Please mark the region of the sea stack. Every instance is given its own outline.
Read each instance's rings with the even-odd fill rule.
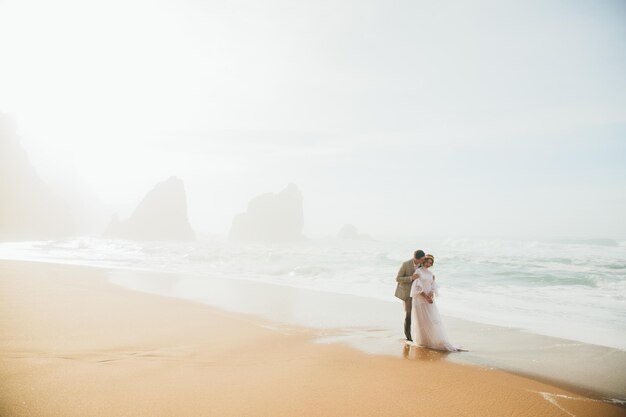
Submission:
[[[115,214],[105,232],[105,236],[136,240],[195,240],[195,234],[188,221],[186,196],[183,181],[175,177],[171,177],[167,180],[159,183],[144,197],[129,219],[120,222],[119,216]]]
[[[342,227],[338,233],[337,237],[340,239],[353,240],[372,240],[371,236],[364,234],[360,234],[355,226],[351,224],[347,224]]]
[[[29,161],[26,152],[20,145],[15,124],[12,119],[0,113],[0,240],[30,240],[55,238],[71,235],[74,231],[74,225],[69,209],[63,199],[54,193],[51,189],[39,176]]]
[[[246,212],[239,214],[234,217],[230,232],[230,238],[237,240],[258,241],[272,241],[281,242],[302,240],[303,218],[303,200],[301,192],[295,184],[289,184],[286,188],[278,193],[268,193],[257,196],[250,201]]]

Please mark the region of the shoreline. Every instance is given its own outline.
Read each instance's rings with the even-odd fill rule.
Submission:
[[[361,296],[333,293],[241,279],[212,278],[207,281],[195,276],[165,272],[128,272],[122,269],[111,270],[111,282],[126,289],[200,303],[231,312],[247,314],[277,323],[321,330],[325,333],[315,338],[316,343],[341,343],[369,354],[399,357],[403,355],[404,338],[401,328],[404,313],[401,303],[393,303]],[[534,334],[517,328],[509,328],[443,316],[451,340],[468,348],[470,352],[442,353],[451,362],[497,369],[557,385],[600,400],[626,403],[626,375],[612,372],[617,368],[626,368],[626,351],[614,348]],[[273,294],[270,300],[287,305],[280,309],[251,295],[266,292]],[[233,306],[232,299],[240,300]],[[212,295],[200,297],[198,293]],[[344,305],[351,306],[346,311]]]
[[[619,318],[624,312],[623,300],[618,295],[623,283],[618,271],[624,266],[623,251],[611,253],[599,252],[596,246],[580,250],[567,245],[540,247],[533,245],[520,247],[521,241],[503,242],[497,241],[455,242],[460,239],[445,239],[433,243],[435,252],[448,253],[437,272],[446,279],[439,302],[441,313],[447,316],[502,327],[515,327],[536,334],[626,350],[626,328]],[[400,254],[411,241],[400,243],[398,239],[381,242],[348,242],[336,239],[312,240],[296,244],[263,244],[204,238],[189,245],[178,242],[142,242],[87,236],[76,237],[51,241],[10,242],[0,245],[0,257],[5,258],[149,271],[196,275],[206,278],[231,277],[313,290],[360,296],[391,302],[396,301],[389,285],[395,285],[395,271],[404,258]],[[526,256],[510,258],[512,252],[528,252]],[[598,268],[590,268],[590,259],[584,258],[591,255]],[[468,263],[470,252],[476,260]]]
[[[188,381],[199,377],[190,362],[198,364],[211,376],[220,360],[236,362],[225,366],[223,377],[236,379],[247,387],[249,374],[238,375],[244,365],[258,368],[261,379],[276,381],[265,360],[286,346],[296,347],[281,353],[270,365],[292,375],[294,367],[305,373],[295,375],[296,380],[303,382],[302,376],[313,375],[308,389],[325,391],[329,385],[343,393],[335,384],[335,380],[348,362],[354,365],[345,376],[362,390],[359,402],[368,403],[369,384],[382,384],[393,391],[399,383],[420,386],[420,371],[433,371],[428,381],[444,390],[453,383],[452,403],[467,401],[468,392],[478,389],[466,386],[478,383],[479,387],[506,391],[503,400],[488,400],[492,408],[473,402],[469,415],[500,415],[512,406],[522,415],[526,415],[520,404],[533,409],[532,415],[560,415],[559,409],[586,410],[584,415],[623,415],[624,409],[603,402],[581,398],[559,385],[547,384],[502,371],[461,364],[448,360],[450,356],[425,349],[405,349],[394,357],[368,354],[325,338],[337,337],[336,328],[327,330],[280,324],[255,315],[228,312],[201,304],[178,299],[130,291],[109,283],[116,271],[91,267],[18,261],[0,261],[2,292],[1,319],[5,330],[2,335],[2,364],[0,370],[7,378],[7,388],[1,396],[0,407],[17,415],[80,415],[77,410],[68,406],[65,414],[21,412],[15,398],[26,395],[18,382],[30,375],[38,379],[54,374],[59,387],[45,388],[38,382],[28,388],[39,395],[37,388],[54,391],[47,398],[54,403],[55,394],[69,384],[72,390],[81,390],[68,377],[86,367],[106,376],[114,363],[120,365],[116,372],[133,374],[147,366],[159,375],[191,371],[188,379],[181,376],[177,381],[195,393],[202,388],[194,383],[190,389]],[[227,399],[220,407],[233,415],[244,410],[242,415],[253,415],[245,404],[240,408]],[[205,334],[204,330],[220,320],[224,321],[221,337],[217,341]],[[401,404],[387,415],[411,415],[415,410]],[[429,415],[444,415],[435,403],[423,411]],[[95,378],[90,388],[110,390],[102,385],[107,379]],[[135,389],[149,381],[142,377],[129,384]],[[325,366],[309,368],[311,358],[325,362]],[[289,415],[288,409],[280,409],[262,415]],[[308,402],[306,393],[294,392],[300,398],[299,407]],[[362,404],[349,404],[345,410],[361,410]],[[322,415],[321,409],[309,409],[305,415]],[[340,397],[330,400],[336,415]],[[233,334],[232,326],[247,329],[243,334]],[[72,314],[73,307],[87,315],[89,319]],[[389,366],[402,375],[384,375]],[[229,387],[212,387],[233,396]],[[73,406],[85,411],[86,404],[72,402]],[[174,368],[163,369],[164,363],[177,362]],[[120,409],[132,410],[135,405],[124,403]],[[130,325],[134,321],[141,324],[139,331]],[[282,389],[295,389],[283,383],[279,384]],[[247,353],[258,359],[244,360]],[[116,402],[120,398],[114,395],[109,401]],[[174,332],[179,337],[172,340],[170,332]],[[179,394],[185,398],[189,393],[185,390]],[[431,395],[443,395],[436,389]],[[114,412],[96,415],[118,415]],[[153,390],[161,392],[160,385]],[[360,376],[355,380],[353,372]],[[444,396],[440,400],[451,401]]]
[[[188,246],[166,242],[136,242],[87,236],[79,236],[58,241],[26,242],[23,248],[16,242],[8,242],[0,257],[9,260],[35,261],[150,272],[195,275],[204,279],[226,277],[311,290],[359,296],[396,303],[389,286],[396,284],[390,274],[400,264],[396,242],[385,242],[383,246],[362,246],[356,252],[370,254],[365,270],[359,272],[353,268],[360,263],[351,244],[348,249],[342,241],[308,242],[304,246],[276,244],[264,248],[252,243],[241,244],[228,241],[203,240]],[[621,255],[613,254],[606,269],[599,273],[601,283],[581,272],[585,269],[580,263],[570,272],[572,259],[567,256],[577,256],[568,248],[559,259],[545,255],[536,266],[520,275],[518,260],[508,259],[506,250],[498,270],[486,271],[475,266],[466,270],[463,250],[457,251],[454,246],[448,249],[453,256],[447,261],[446,282],[439,301],[441,313],[447,316],[498,327],[515,328],[535,334],[607,347],[626,351],[626,327],[617,319],[625,311],[611,280],[622,264]],[[330,259],[319,258],[329,243],[337,254]],[[538,280],[538,285],[529,285],[525,290],[516,286],[528,280]],[[259,273],[249,273],[257,262],[260,266]],[[467,279],[477,273],[486,279]],[[242,263],[233,260],[244,254],[246,258]],[[512,294],[506,287],[509,283],[515,287]],[[554,261],[561,265],[552,273]],[[478,254],[483,264],[491,262]],[[535,263],[533,256],[525,262]],[[364,271],[364,279],[356,278]],[[565,250],[561,247],[552,250]]]
[[[313,343],[326,344],[344,344],[365,353],[398,357],[403,356],[404,338],[398,328],[398,316],[403,314],[401,304],[356,295],[342,294],[237,278],[206,278],[197,275],[128,267],[94,265],[42,260],[16,260],[0,259],[0,264],[7,262],[88,268],[106,271],[110,284],[127,290],[206,305],[231,313],[248,315],[265,319],[277,327],[288,326],[317,330]],[[451,362],[500,370],[560,387],[594,399],[626,407],[626,375],[615,374],[614,369],[626,369],[626,351],[620,349],[531,333],[521,329],[481,323],[447,316],[443,316],[450,338],[456,342],[455,335],[460,335],[470,351],[457,354],[441,353]],[[275,308],[246,294],[270,291],[279,302],[289,304],[287,309]],[[340,311],[345,302],[352,306],[353,316],[320,314],[315,303],[331,305],[330,312]],[[213,293],[210,300],[196,295],[198,291]],[[202,288],[196,287],[198,278],[202,279]],[[243,302],[232,303],[233,297]],[[361,317],[355,316],[361,312],[368,312]]]

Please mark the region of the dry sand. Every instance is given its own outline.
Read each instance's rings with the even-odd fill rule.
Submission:
[[[405,358],[370,355],[342,345],[321,345],[312,343],[316,331],[278,325],[250,316],[227,313],[199,304],[125,290],[107,283],[108,271],[93,268],[6,261],[0,261],[0,416],[108,416],[430,416],[624,416],[626,409],[574,394],[561,388],[504,372],[451,363],[441,354],[423,349],[407,348]]]

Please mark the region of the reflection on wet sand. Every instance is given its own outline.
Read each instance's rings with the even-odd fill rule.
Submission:
[[[423,361],[438,361],[442,360],[446,358],[449,352],[442,352],[423,347],[404,344],[402,354],[405,359]]]

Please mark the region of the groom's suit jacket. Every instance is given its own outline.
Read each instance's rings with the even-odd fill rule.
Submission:
[[[399,270],[396,278],[397,284],[395,296],[403,300],[408,300],[410,297],[410,291],[412,283],[411,277],[415,272],[415,266],[412,258],[402,264]]]

